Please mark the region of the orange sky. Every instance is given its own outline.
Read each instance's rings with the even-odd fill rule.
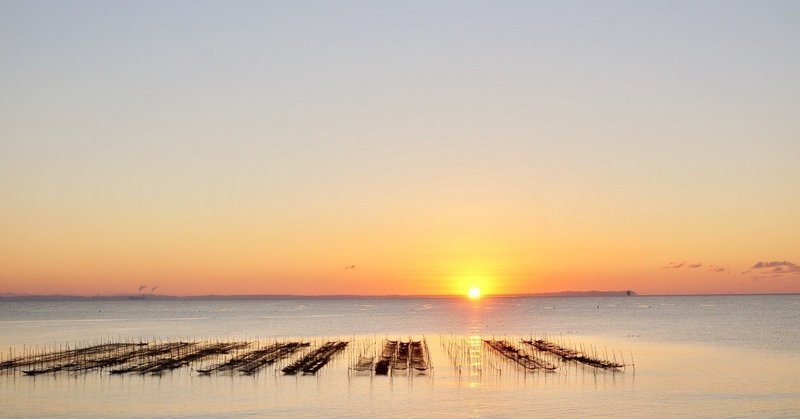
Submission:
[[[177,3],[138,8],[126,3],[100,3],[81,8],[56,4],[47,9],[22,2],[0,4],[0,92],[0,293],[108,294],[137,292],[141,284],[164,294],[461,294],[478,285],[485,294],[631,289],[643,294],[800,292],[800,164],[798,77],[800,28],[795,5],[776,3],[719,8],[684,4],[679,14],[669,5],[586,4],[582,10],[559,4],[517,4],[498,9],[484,4],[429,4],[424,11],[411,4],[354,8],[322,3],[313,8],[287,4],[199,5],[187,11]]]

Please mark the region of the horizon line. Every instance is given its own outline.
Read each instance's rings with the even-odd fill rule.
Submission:
[[[101,298],[108,299],[127,298],[134,297],[138,299],[209,299],[213,298],[226,299],[244,299],[275,298],[298,299],[306,298],[313,299],[381,298],[465,298],[463,294],[206,294],[180,295],[132,293],[98,294],[93,295],[77,294],[40,294],[7,292],[0,294],[0,299],[29,298],[59,298],[92,299]],[[606,291],[593,290],[589,291],[568,291],[533,293],[519,293],[485,294],[481,298],[517,298],[540,297],[596,297],[619,296],[642,297],[671,297],[694,296],[737,296],[760,295],[800,295],[800,292],[730,293],[717,292],[713,293],[642,294],[633,290],[610,290]]]

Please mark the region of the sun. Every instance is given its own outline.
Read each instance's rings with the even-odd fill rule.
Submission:
[[[480,299],[481,297],[481,292],[480,288],[476,287],[471,287],[468,291],[468,295],[469,299],[474,300]]]

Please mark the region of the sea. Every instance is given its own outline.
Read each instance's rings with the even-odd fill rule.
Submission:
[[[348,341],[349,345],[316,374],[291,376],[280,373],[291,357],[251,375],[235,373],[200,375],[192,364],[163,374],[110,374],[107,369],[26,376],[20,370],[0,371],[0,417],[181,417],[204,418],[253,417],[649,417],[800,418],[800,295],[728,295],[720,296],[486,297],[476,301],[460,298],[323,298],[91,299],[78,300],[0,299],[0,361],[34,352],[110,342],[167,342],[185,340],[234,341],[305,341],[313,347],[329,340]],[[570,362],[558,362],[555,372],[527,370],[491,351],[484,340],[501,340],[523,347],[522,339],[544,339],[625,364],[624,368],[605,370]],[[385,340],[425,340],[432,368],[423,373],[409,372],[383,376],[354,372],[352,366],[359,356],[379,354]]]

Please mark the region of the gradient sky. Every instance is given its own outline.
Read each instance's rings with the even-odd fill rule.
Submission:
[[[800,292],[800,1],[575,2],[423,1],[218,2],[0,1],[0,292],[85,294],[135,292],[145,284],[164,294],[418,294],[463,293],[472,285],[492,293],[633,289],[641,293]]]

